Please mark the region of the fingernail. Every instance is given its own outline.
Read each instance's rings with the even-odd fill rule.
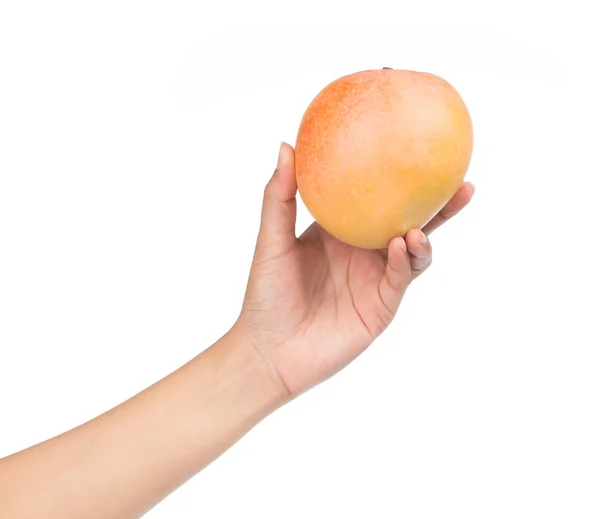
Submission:
[[[421,230],[419,231],[421,235],[421,240],[420,240],[423,245],[427,243],[427,237]]]
[[[400,248],[405,252],[407,251],[407,248],[406,243],[404,239],[400,237],[398,240]]]
[[[277,165],[277,169],[281,169],[282,167],[286,165],[287,159],[287,151],[284,142],[281,142],[279,153]]]

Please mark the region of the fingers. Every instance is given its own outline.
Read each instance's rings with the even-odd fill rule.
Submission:
[[[421,274],[431,265],[432,259],[432,249],[431,244],[427,236],[441,225],[460,212],[469,202],[472,198],[474,193],[474,186],[468,182],[462,184],[453,197],[431,221],[420,230],[416,229],[411,230],[405,237],[410,259],[412,274],[412,279],[415,279]]]
[[[400,237],[396,237],[390,242],[385,273],[379,284],[379,295],[382,303],[391,314],[395,314],[398,308],[406,290],[412,279],[412,275],[410,259],[405,240]]]
[[[412,275],[412,279],[414,279],[424,272],[431,264],[432,260],[432,250],[431,243],[425,234],[420,229],[412,229],[407,235],[405,239],[407,246],[411,267]]]
[[[295,234],[296,214],[296,193],[297,189],[294,162],[294,149],[289,145],[282,142],[276,170],[265,188],[263,202],[259,243],[263,246],[282,250],[292,245],[296,238]]]
[[[431,233],[445,222],[457,214],[469,203],[473,196],[474,192],[474,185],[468,182],[464,182],[449,202],[445,205],[433,219],[423,227],[423,232],[427,235],[431,234]]]
[[[379,285],[379,295],[382,303],[391,314],[395,314],[410,282],[421,274],[432,264],[432,249],[431,244],[427,236],[445,222],[457,214],[469,203],[474,193],[474,186],[470,183],[463,183],[449,202],[444,207],[422,230],[416,229],[411,230],[404,238],[398,237],[393,239],[387,250],[378,251],[386,262],[386,271]]]

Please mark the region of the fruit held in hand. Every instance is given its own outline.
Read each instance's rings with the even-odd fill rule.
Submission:
[[[302,119],[296,141],[296,172],[299,193],[312,216],[329,233],[348,244],[364,248],[385,248],[395,236],[404,236],[411,228],[421,228],[447,203],[462,183],[470,162],[473,145],[473,131],[470,115],[464,102],[455,89],[444,80],[432,74],[386,68],[355,73],[339,78],[324,88],[310,104]]]

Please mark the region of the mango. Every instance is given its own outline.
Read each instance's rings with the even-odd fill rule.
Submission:
[[[412,228],[422,228],[451,198],[463,181],[470,163],[473,149],[473,127],[469,112],[461,96],[446,80],[429,73],[385,68],[352,73],[333,81],[317,94],[304,113],[298,131],[295,146],[296,179],[300,196],[309,212],[323,229],[344,243],[366,249],[385,248],[395,236],[405,236]]]

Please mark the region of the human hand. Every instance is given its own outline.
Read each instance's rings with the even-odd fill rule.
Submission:
[[[255,350],[268,364],[279,381],[287,398],[292,398],[336,373],[363,352],[390,324],[410,283],[431,265],[432,251],[428,235],[467,205],[475,191],[471,184],[464,183],[449,202],[422,230],[412,229],[405,238],[397,237],[391,241],[387,250],[367,250],[350,246],[334,238],[315,222],[298,238],[295,233],[297,190],[294,163],[294,151],[290,145],[282,144],[277,168],[265,189],[260,229],[246,293],[240,316],[234,327],[244,335]]]
[[[418,230],[413,230],[404,238],[394,238],[386,251],[360,249],[343,244],[314,223],[298,238],[295,234],[296,190],[293,148],[283,144],[276,172],[266,187],[260,229],[244,303],[238,319],[228,333],[183,366],[120,405],[61,435],[0,460],[0,517],[22,518],[39,517],[67,519],[112,517],[125,519],[140,516],[220,455],[263,418],[290,399],[336,373],[366,349],[391,322],[409,284],[431,264],[431,245]],[[464,184],[444,209],[424,228],[426,235],[465,206],[474,192],[471,184]],[[64,468],[57,478],[56,467]]]

